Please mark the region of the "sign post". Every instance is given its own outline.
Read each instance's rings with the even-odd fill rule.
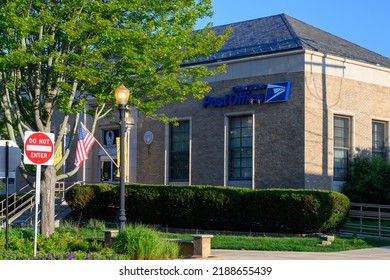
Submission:
[[[5,154],[4,161],[0,161],[0,173],[4,173],[4,176],[6,184],[6,250],[8,250],[9,246],[9,188],[9,172],[14,170],[20,165],[21,161],[21,150],[14,141],[8,140],[0,140],[0,154]]]
[[[35,211],[34,234],[34,256],[36,256],[37,248],[37,242],[38,220],[38,210],[40,202],[40,194],[41,172],[41,165],[53,165],[54,161],[54,134],[52,133],[34,132],[28,131],[25,133],[24,152],[24,163],[36,165],[35,200]]]

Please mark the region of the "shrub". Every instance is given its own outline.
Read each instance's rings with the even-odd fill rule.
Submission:
[[[349,201],[347,197],[339,193],[326,191],[283,189],[271,189],[251,192],[245,195],[243,206],[243,220],[248,223],[247,228],[253,230],[269,232],[292,232],[299,233],[308,232],[333,231],[339,228],[344,224],[349,212]]]
[[[359,154],[353,159],[349,169],[348,177],[343,189],[343,193],[349,197],[351,201],[361,203],[390,204],[390,163],[380,156],[370,157],[363,154]]]
[[[93,253],[102,251],[103,245],[96,242],[91,242],[86,239],[67,232],[59,232],[57,231],[49,237],[45,237],[38,233],[38,242],[37,247],[39,255],[37,258],[45,256],[44,259],[67,259],[63,252],[73,252],[72,255],[76,254],[76,252],[82,252],[79,254],[84,254],[88,253],[92,254]],[[31,228],[26,228],[24,229],[10,229],[9,234],[9,252],[23,252],[21,253],[14,254],[2,253],[1,259],[27,259],[32,258],[33,252],[34,230]],[[3,248],[5,244],[5,237],[3,240],[3,231],[0,231],[0,247]]]
[[[152,186],[143,186],[139,188],[132,186],[126,186],[126,212],[127,218],[137,222],[149,223],[153,223],[161,217],[159,201],[161,200],[161,194],[160,189]]]
[[[162,239],[156,231],[141,225],[136,226],[130,226],[119,232],[113,243],[113,248],[117,253],[125,255],[131,259],[140,260],[153,260],[172,259],[178,257],[178,244]]]
[[[106,206],[114,203],[114,195],[113,191],[115,188],[115,186],[107,184],[99,184],[97,185],[89,185],[73,188],[71,192],[66,192],[65,199],[70,202],[70,206],[73,208],[86,208],[86,206],[90,207],[92,206],[96,208],[101,207],[106,207]],[[92,200],[93,204],[91,205]],[[73,198],[77,197],[77,199]]]
[[[112,206],[119,203],[119,198],[117,202],[115,199],[120,196],[116,194],[116,186],[111,185],[107,184],[100,184],[98,185],[89,185],[77,187],[72,188],[71,191],[65,192],[65,198],[69,205],[72,209],[76,210],[76,214],[80,214],[79,211],[82,211],[82,213],[86,219],[91,218],[95,218],[106,219],[111,216],[113,211]],[[95,215],[100,212],[101,217]]]
[[[28,228],[19,230],[13,229],[11,228],[9,231],[9,250],[12,251],[19,251],[32,254],[33,253],[33,249],[34,231],[32,228]],[[3,235],[4,231],[0,231],[0,236]],[[5,242],[5,237],[4,239],[0,238]]]
[[[126,188],[126,214],[128,221],[139,222],[146,224],[159,224],[163,226],[223,230],[257,231],[264,232],[287,232],[300,233],[304,232],[333,231],[342,226],[349,212],[349,200],[345,195],[334,192],[317,190],[277,189],[258,190],[254,191],[246,189],[223,187],[197,186],[153,186],[133,185]],[[90,212],[87,204],[75,210]],[[94,200],[90,200],[90,207],[95,209]],[[98,211],[94,211],[95,218],[101,218]],[[112,192],[119,196],[116,186]],[[76,200],[77,196],[72,195]]]
[[[80,251],[72,252],[60,252],[56,253],[46,252],[38,252],[35,257],[33,254],[20,251],[13,251],[7,250],[0,251],[0,260],[125,260],[125,257],[117,254],[111,249],[104,248],[101,251],[88,253]]]

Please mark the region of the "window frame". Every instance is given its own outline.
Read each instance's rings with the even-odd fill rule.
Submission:
[[[333,181],[346,181],[347,178],[349,162],[352,148],[352,117],[350,116],[338,115],[334,115],[333,120],[333,138],[334,136],[333,145]],[[339,120],[343,120],[343,126],[336,127],[336,122],[337,118]],[[338,136],[337,130],[339,130],[342,129],[343,131],[341,136]],[[335,156],[341,152],[345,155],[341,157]],[[342,162],[342,167],[336,167],[341,164],[335,163],[338,161]],[[342,142],[344,143],[341,145],[336,145],[336,143]],[[349,124],[347,128],[345,128],[345,124]],[[337,174],[343,174],[340,176]]]
[[[234,115],[228,116],[227,142],[227,154],[228,162],[227,171],[228,181],[249,181],[253,180],[253,146],[254,148],[253,139],[254,135],[253,130],[254,124],[253,115],[246,114],[244,115]],[[240,118],[240,125],[235,127],[232,126],[232,121]],[[239,130],[239,137],[232,137],[232,132]],[[245,117],[248,122],[249,120],[248,125],[243,125],[242,121]],[[233,140],[238,140],[238,146],[232,146]],[[243,134],[244,131],[250,132],[250,136],[244,135]],[[235,175],[238,170],[239,176]],[[238,156],[233,157],[233,156],[238,154]],[[238,162],[238,165],[233,165]],[[246,172],[249,175],[245,175]]]
[[[167,174],[169,182],[189,182],[190,178],[190,163],[191,141],[191,123],[189,119],[185,119],[181,120],[178,120],[178,126],[175,127],[173,124],[169,124],[168,135],[169,138],[168,143],[168,165]],[[178,128],[180,125],[185,123],[187,126],[186,131],[182,132],[177,132],[179,133],[184,134],[184,140],[178,141],[173,141],[174,137],[173,133],[175,128]],[[181,170],[182,175],[186,174],[186,176],[179,177],[173,177],[173,172],[174,164],[182,166]],[[181,143],[185,150],[174,150],[174,143],[178,144]],[[181,156],[182,157],[184,156],[187,157],[173,164],[174,160],[175,155]]]
[[[387,156],[387,139],[388,123],[385,121],[376,120],[372,120],[372,132],[371,137],[372,135],[371,147],[371,151],[373,156],[380,156],[384,158],[388,157]],[[382,138],[380,141],[376,140],[378,135],[378,134],[374,132],[378,132],[378,130],[373,129],[377,126],[375,124],[379,125],[379,124],[383,125],[383,129],[382,134],[383,132]],[[377,148],[377,144],[378,142],[382,142],[381,148]]]

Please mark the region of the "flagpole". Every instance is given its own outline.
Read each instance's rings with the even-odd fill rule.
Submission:
[[[82,178],[83,176],[82,180],[83,184],[85,184],[86,178],[86,162],[87,161],[83,160],[82,167]],[[84,108],[83,119],[85,123],[86,121],[86,113]],[[90,134],[93,136],[91,133]]]
[[[86,127],[81,121],[80,123],[84,128],[95,140],[102,149],[114,164],[119,170],[119,167],[115,160],[112,158],[106,150],[94,136]]]

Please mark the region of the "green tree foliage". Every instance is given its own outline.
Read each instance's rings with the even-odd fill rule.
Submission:
[[[343,193],[349,197],[352,202],[363,203],[386,204],[390,204],[390,165],[388,161],[382,157],[378,156],[372,157],[363,154],[359,154],[352,161],[349,171],[349,175],[343,189]]]
[[[58,132],[55,149],[60,145],[60,141],[70,120],[72,135],[69,139],[74,139],[80,114],[85,109],[87,100],[95,100],[96,106],[93,111],[87,111],[94,116],[93,131],[97,120],[106,116],[111,111],[104,106],[114,102],[113,91],[122,83],[133,92],[128,103],[147,115],[166,120],[164,115],[156,113],[159,108],[170,102],[183,101],[189,96],[200,98],[211,89],[201,78],[216,74],[224,69],[220,67],[211,69],[205,66],[182,67],[184,61],[189,61],[210,55],[221,47],[228,34],[215,34],[209,25],[195,32],[194,29],[198,19],[207,17],[212,14],[211,0],[12,0],[1,0],[0,5],[0,96],[1,106],[0,119],[4,120],[7,128],[7,138],[22,143],[25,130],[51,132],[53,117],[62,120],[62,129]],[[72,175],[76,172],[76,168],[66,174],[56,175],[68,156],[70,151],[66,151],[61,162],[54,167],[50,166],[46,168],[42,178],[42,228],[48,223],[53,226],[54,187],[55,182]],[[49,235],[55,231],[52,227],[42,233]],[[24,172],[25,176],[28,180],[28,172]]]

